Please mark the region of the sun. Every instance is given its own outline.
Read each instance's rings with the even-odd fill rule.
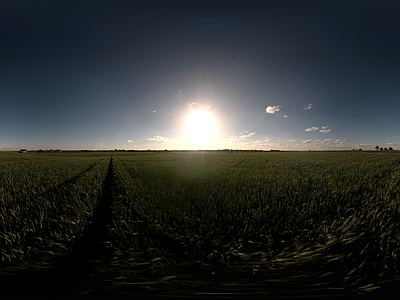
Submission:
[[[212,115],[206,112],[202,111],[197,111],[189,116],[186,120],[186,128],[188,133],[193,140],[198,143],[203,143],[211,136],[215,129],[215,124]]]

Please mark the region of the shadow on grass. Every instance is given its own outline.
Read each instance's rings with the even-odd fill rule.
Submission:
[[[82,290],[88,283],[92,281],[91,276],[97,269],[102,268],[107,264],[107,259],[112,256],[112,252],[110,248],[108,229],[112,221],[111,216],[112,190],[113,182],[112,159],[111,157],[107,174],[103,184],[103,191],[98,205],[93,212],[93,217],[91,221],[83,231],[81,238],[77,239],[74,246],[67,254],[56,256],[46,262],[37,262],[33,261],[25,266],[20,264],[14,268],[15,272],[15,276],[7,276],[3,275],[0,279],[2,284],[1,293],[2,299],[13,299],[20,298],[24,299],[41,298],[72,298],[75,294],[75,290]],[[91,167],[63,184],[74,184],[84,172],[88,171],[96,165],[92,165]]]

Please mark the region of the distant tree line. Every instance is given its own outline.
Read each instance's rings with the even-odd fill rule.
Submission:
[[[385,151],[383,150],[387,151],[387,150],[391,151],[394,149],[391,147],[389,147],[389,149],[385,147],[386,148],[384,148],[377,146],[375,148],[376,150]]]

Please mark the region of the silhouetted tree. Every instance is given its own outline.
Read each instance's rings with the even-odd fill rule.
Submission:
[[[379,146],[376,146],[375,149],[378,150],[379,150]]]
[[[392,151],[394,149],[391,147],[389,147],[389,150]]]
[[[381,146],[380,150],[383,151],[383,148]]]
[[[388,150],[385,146],[384,150],[387,151]]]

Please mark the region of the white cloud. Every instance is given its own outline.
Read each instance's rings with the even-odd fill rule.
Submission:
[[[397,139],[399,137],[393,137],[393,139]]]
[[[266,142],[275,142],[271,139],[265,139]]]
[[[156,135],[158,136],[151,137],[153,138],[148,138],[148,140],[153,141],[169,142],[173,140],[171,138],[167,138],[160,136]]]
[[[131,140],[127,140],[128,143],[133,143],[133,141]]]
[[[330,143],[334,141],[331,139],[326,139],[320,142],[323,143]]]
[[[340,139],[338,139],[333,142],[336,144],[343,144],[346,139],[341,139],[343,140]]]
[[[302,144],[297,144],[293,146],[306,147],[311,147],[304,144],[309,144],[313,146],[314,147],[325,149],[338,149],[343,148],[341,149],[348,147],[344,144],[345,139],[339,139],[335,140],[331,139],[327,139],[321,140],[319,139],[315,140],[310,139],[302,141]]]
[[[288,140],[286,141],[287,143],[295,141],[295,139],[291,139],[293,140]]]
[[[397,145],[399,144],[393,143],[386,143],[382,145],[392,146]]]
[[[277,112],[283,107],[279,106],[268,106],[266,109],[266,113],[273,114],[276,112]]]
[[[237,141],[238,141],[238,137],[236,137],[232,135],[233,136],[231,136],[228,138],[227,139],[218,141],[220,143],[231,143]]]
[[[288,118],[288,116],[286,115],[284,115],[284,118]]]
[[[243,141],[243,140],[252,136],[256,134],[254,133],[255,132],[244,135],[243,134],[240,136],[239,137],[232,135],[228,138],[223,140],[218,141],[218,143],[226,143],[231,144],[231,143]],[[243,143],[244,142],[240,143],[243,144]],[[247,144],[246,142],[245,144]]]
[[[332,130],[328,129],[327,130],[328,126],[322,126],[322,129],[318,131],[320,132],[325,133],[331,132],[330,131]],[[311,127],[304,130],[308,132],[316,131],[320,128],[316,127]]]
[[[354,148],[358,149],[362,148],[367,149],[375,149],[375,145],[367,144],[356,144],[355,143]]]
[[[191,110],[192,110],[195,105],[196,107],[197,103],[195,102],[187,102],[186,104],[190,111]]]
[[[241,139],[242,139],[250,137],[256,133],[251,133],[246,135],[242,135],[238,138]]]
[[[302,110],[308,110],[312,108],[312,104],[308,104],[308,105],[302,108]]]
[[[55,144],[48,144],[46,145],[39,145],[38,148],[41,149],[53,149],[59,146]]]

